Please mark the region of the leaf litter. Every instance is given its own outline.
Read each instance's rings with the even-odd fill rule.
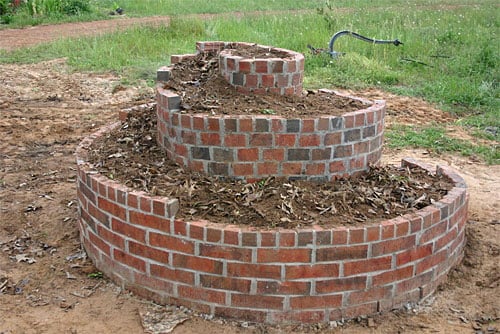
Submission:
[[[247,225],[263,228],[299,228],[315,225],[327,226],[340,225],[348,226],[366,224],[395,217],[418,210],[439,200],[454,186],[446,177],[432,174],[420,168],[404,168],[396,166],[371,166],[369,171],[355,178],[343,178],[330,182],[321,183],[306,181],[294,181],[283,178],[269,177],[254,183],[220,178],[188,170],[169,160],[164,152],[156,142],[156,115],[154,107],[132,111],[127,120],[116,129],[95,140],[89,151],[89,160],[100,173],[120,182],[133,189],[143,191],[155,196],[163,196],[179,199],[180,208],[176,218],[188,220],[204,219],[217,223]]]

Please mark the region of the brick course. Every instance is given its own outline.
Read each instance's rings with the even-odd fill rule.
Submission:
[[[413,214],[362,227],[313,228],[297,230],[259,230],[236,226],[224,226],[206,221],[186,222],[175,218],[177,203],[175,199],[151,197],[144,193],[131,190],[98,174],[86,160],[87,149],[94,139],[119,125],[115,123],[86,138],[77,149],[77,187],[80,216],[78,223],[84,247],[96,266],[119,285],[149,299],[162,303],[173,303],[214,315],[270,323],[303,322],[326,322],[344,317],[354,317],[386,310],[425,298],[446,278],[446,274],[462,257],[465,237],[468,197],[463,179],[449,168],[438,167],[437,171],[455,182],[455,186],[442,200]],[[402,161],[402,166],[420,166],[420,162],[410,159]]]

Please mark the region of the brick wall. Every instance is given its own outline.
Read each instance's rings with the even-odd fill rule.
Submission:
[[[182,305],[212,315],[269,323],[300,322],[314,323],[359,316],[397,308],[408,302],[416,302],[430,295],[446,277],[447,272],[461,259],[465,242],[464,228],[467,218],[468,197],[464,180],[450,168],[438,167],[437,172],[453,180],[455,186],[443,199],[415,213],[363,227],[325,229],[318,227],[295,230],[263,230],[234,226],[224,226],[206,221],[188,222],[175,218],[178,207],[177,199],[149,196],[142,192],[134,191],[101,175],[86,161],[87,149],[94,139],[120,124],[115,123],[84,140],[77,150],[77,191],[80,215],[79,226],[83,245],[96,266],[119,285],[155,302]],[[408,159],[402,162],[403,166],[421,166],[429,170],[430,166]],[[211,123],[204,119],[203,124],[208,127]]]
[[[369,165],[378,163],[381,156],[383,140],[385,108],[385,101],[366,102],[368,108],[338,116],[327,116],[290,119],[272,115],[258,115],[250,116],[197,114],[179,113],[180,97],[158,84],[157,89],[158,141],[165,150],[169,158],[188,168],[218,176],[254,180],[270,176],[283,176],[295,179],[328,180],[341,176],[348,176],[367,169]],[[320,90],[320,94],[336,94],[330,90]]]

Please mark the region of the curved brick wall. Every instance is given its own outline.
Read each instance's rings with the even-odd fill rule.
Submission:
[[[220,74],[233,86],[239,91],[243,93],[254,93],[258,94],[271,93],[283,95],[300,95],[302,92],[302,87],[305,57],[300,53],[284,49],[259,46],[260,49],[281,53],[284,55],[279,58],[245,58],[234,54],[234,49],[230,48],[221,50],[219,54],[219,62]],[[237,47],[243,45],[249,46],[252,44],[244,43],[233,43],[232,47]]]
[[[330,180],[336,177],[350,175],[366,170],[371,163],[378,163],[381,156],[383,140],[385,108],[385,101],[376,101],[365,109],[338,116],[328,116],[291,119],[271,115],[241,116],[179,113],[180,97],[158,84],[157,92],[158,141],[165,150],[169,158],[190,169],[219,176],[255,180],[270,176],[285,176],[293,179]],[[330,90],[321,90],[321,94],[335,94]]]
[[[385,101],[370,101],[349,96],[364,103],[366,108],[358,111],[346,113],[341,116],[328,116],[291,119],[270,115],[237,116],[233,115],[190,114],[180,112],[181,99],[179,95],[165,88],[163,82],[170,79],[170,67],[162,67],[158,71],[157,97],[158,141],[170,159],[190,169],[214,175],[252,181],[272,176],[321,181],[326,181],[342,176],[349,176],[367,170],[368,166],[379,162],[382,150],[385,112]],[[247,43],[215,42],[197,42],[197,53],[218,52],[221,71],[228,81],[244,92],[299,94],[302,90],[304,59],[303,54],[283,49],[258,46]],[[281,54],[283,58],[247,59],[231,54],[239,46],[252,46],[275,51]],[[193,54],[171,56],[171,63],[177,63],[196,56]],[[321,89],[319,94],[338,94],[331,90]],[[261,87],[266,80],[274,83],[269,87]]]
[[[224,226],[206,221],[187,222],[174,218],[178,208],[178,200],[151,196],[130,189],[97,173],[86,160],[87,148],[95,137],[110,131],[117,123],[85,139],[77,150],[78,176],[79,226],[84,247],[97,268],[123,287],[157,302],[181,305],[209,314],[266,323],[300,322],[315,323],[370,314],[398,307],[408,302],[416,302],[430,295],[446,277],[447,272],[461,259],[465,242],[464,229],[467,217],[468,197],[464,180],[450,169],[438,166],[437,171],[455,182],[455,187],[441,200],[415,213],[363,227],[323,229],[319,227],[296,230],[256,230],[234,226]],[[412,160],[403,160],[402,165],[429,167]]]

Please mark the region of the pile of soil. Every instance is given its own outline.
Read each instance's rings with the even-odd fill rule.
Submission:
[[[165,196],[180,199],[180,209],[176,218],[193,219],[205,219],[215,222],[231,224],[248,224],[259,227],[274,227],[295,228],[318,224],[324,226],[365,224],[391,218],[420,209],[443,197],[453,186],[445,177],[431,175],[426,171],[419,168],[404,168],[392,166],[378,167],[372,166],[368,172],[354,179],[339,179],[333,182],[321,183],[302,181],[294,181],[272,177],[264,179],[256,183],[247,183],[235,180],[224,180],[197,172],[188,171],[168,160],[165,153],[156,142],[156,114],[153,108],[131,112],[126,121],[119,128],[96,140],[90,150],[89,161],[95,165],[100,173],[134,189],[145,191],[152,195]]]
[[[170,79],[165,83],[164,88],[174,91],[182,98],[181,111],[197,113],[252,115],[266,114],[278,115],[288,118],[297,118],[323,115],[327,116],[340,115],[350,112],[367,108],[369,104],[350,98],[328,93],[323,93],[317,90],[308,90],[299,96],[283,96],[275,94],[261,95],[251,95],[241,94],[220,75],[218,56],[214,53],[202,53],[197,55],[192,59],[188,59],[176,64],[172,67]],[[239,55],[246,55],[250,58],[252,49],[239,47],[233,51]]]

